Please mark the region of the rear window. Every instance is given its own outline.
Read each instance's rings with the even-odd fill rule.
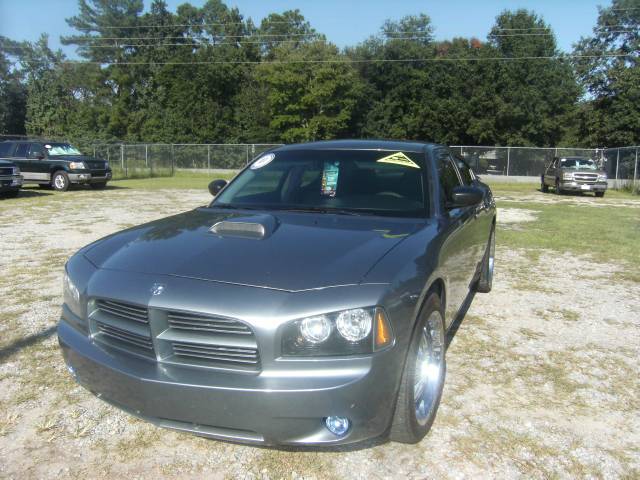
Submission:
[[[30,144],[28,143],[19,143],[13,155],[13,157],[20,158],[26,158],[29,150]]]
[[[213,203],[213,207],[228,207],[294,210],[336,210],[395,216],[424,216],[426,207],[423,177],[424,167],[424,154],[409,152],[336,150],[292,150],[262,155],[227,187]]]

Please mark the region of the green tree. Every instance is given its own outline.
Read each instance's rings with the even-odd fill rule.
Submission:
[[[586,93],[582,100],[579,134],[587,144],[612,146],[637,145],[640,141],[640,0],[613,0],[610,7],[600,9],[596,27],[593,30],[593,36],[581,39],[574,47],[574,54],[584,57],[573,60],[577,76]]]
[[[354,116],[363,93],[363,87],[355,69],[347,63],[336,47],[321,40],[294,47],[281,45],[276,49],[273,63],[263,63],[255,71],[259,81],[268,88],[267,99],[271,116],[270,126],[282,141],[287,142],[308,141],[349,136]]]
[[[27,95],[26,88],[23,82],[23,75],[18,66],[16,61],[23,49],[27,48],[25,44],[12,41],[5,37],[0,36],[0,133],[9,134],[25,134],[26,98]]]

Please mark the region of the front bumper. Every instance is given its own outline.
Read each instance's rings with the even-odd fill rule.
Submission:
[[[102,183],[106,183],[111,180],[112,174],[109,170],[106,174],[97,176],[90,173],[69,173],[68,176],[70,182],[74,184],[79,184]]]
[[[327,445],[358,442],[384,434],[390,423],[394,407],[399,369],[396,347],[370,356],[338,360],[306,360],[286,361],[278,368],[264,370],[258,374],[246,374],[163,364],[128,355],[96,343],[71,325],[79,320],[65,307],[58,329],[58,337],[66,364],[79,384],[106,401],[132,414],[161,426],[219,439],[258,444]],[[344,437],[336,437],[325,428],[323,418],[332,415],[349,417],[352,426]]]
[[[561,188],[566,191],[581,192],[603,192],[607,190],[607,182],[585,183],[577,181],[563,181],[561,184]]]
[[[22,187],[23,181],[22,177],[19,175],[12,175],[10,176],[0,176],[0,192],[14,191]]]

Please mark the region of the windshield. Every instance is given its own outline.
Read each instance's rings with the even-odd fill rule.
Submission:
[[[425,216],[425,206],[423,182],[424,155],[410,152],[335,150],[291,150],[262,155],[237,177],[212,203],[213,208],[248,208],[294,210],[400,216]]]
[[[568,158],[560,160],[560,167],[564,169],[584,169],[597,170],[597,165],[593,160],[585,158]]]
[[[49,155],[59,156],[70,155],[82,155],[82,153],[76,148],[70,144],[66,143],[52,143],[44,145],[46,149],[47,148]]]

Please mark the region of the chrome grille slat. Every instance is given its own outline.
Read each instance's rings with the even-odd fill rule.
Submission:
[[[110,314],[142,323],[148,323],[148,313],[146,309],[127,305],[115,302],[103,300],[98,300],[96,303],[98,309]]]
[[[258,352],[240,354],[226,351],[223,349],[217,349],[213,347],[203,348],[199,345],[173,343],[173,350],[175,355],[195,358],[205,360],[217,361],[233,363],[238,363],[250,365],[257,365],[259,361]]]
[[[153,344],[151,338],[141,336],[129,331],[118,328],[103,323],[97,322],[98,329],[101,334],[132,345],[152,351],[153,349]]]

